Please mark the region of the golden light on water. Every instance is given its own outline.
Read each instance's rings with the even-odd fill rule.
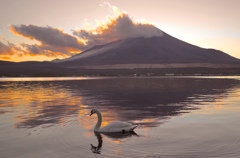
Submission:
[[[157,122],[157,118],[146,118],[148,119],[134,120],[133,122],[138,124],[145,123]]]
[[[204,104],[199,106],[199,109],[197,110],[192,111],[191,113],[196,114],[210,115],[215,114],[227,114],[232,112],[236,112],[240,110],[240,108],[238,105],[234,104],[230,104],[228,103],[240,102],[240,90],[238,89],[236,89],[234,90],[226,96],[218,96],[213,100],[215,101],[209,102],[204,102]],[[230,95],[233,94],[235,95]]]
[[[0,107],[5,107],[14,106],[15,120],[15,126],[23,122],[33,121],[39,119],[43,116],[49,113],[58,113],[59,110],[65,110],[60,112],[64,114],[70,113],[75,111],[75,105],[79,103],[79,98],[73,97],[71,95],[67,90],[60,89],[60,90],[56,87],[50,84],[43,86],[35,84],[34,85],[28,84],[30,85],[25,85],[25,83],[20,83],[16,86],[7,85],[6,84],[7,88],[1,89],[0,88],[1,98],[9,102],[2,102]],[[64,126],[68,118],[64,115],[60,115],[59,124],[62,126]],[[73,106],[73,108],[64,108],[64,106]],[[59,104],[55,105],[51,102],[58,102]],[[28,94],[31,92],[31,95]],[[56,109],[56,111],[52,110]]]
[[[58,115],[57,117],[59,118],[58,123],[60,126],[64,126],[72,119],[77,116],[77,120],[78,124],[88,130],[93,129],[97,121],[97,115],[89,116],[90,112],[90,108],[81,101],[83,100],[82,96],[72,94],[74,93],[66,88],[61,88],[48,82],[42,85],[41,78],[34,78],[33,83],[26,78],[21,82],[11,84],[11,82],[5,85],[2,85],[6,88],[1,88],[0,91],[1,96],[0,100],[6,100],[0,104],[2,108],[12,106],[17,110],[14,111],[15,115],[14,120],[15,124],[15,128],[17,128],[19,124],[26,123],[30,123],[40,119],[45,119],[44,117],[49,115],[49,119],[56,119],[54,114]],[[110,110],[107,111],[103,110],[102,113],[103,118],[102,122],[102,126],[104,126],[111,122],[111,121],[116,120],[118,115],[114,112]],[[75,113],[75,111],[77,115],[71,115],[71,113]],[[58,104],[52,104],[56,102]],[[52,78],[47,78],[50,80]],[[31,95],[28,94],[31,93]]]
[[[123,151],[119,148],[114,150],[114,155],[116,156],[120,156],[122,152]]]

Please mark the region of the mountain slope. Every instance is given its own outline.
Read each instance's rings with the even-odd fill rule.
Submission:
[[[217,50],[211,49],[206,49],[195,46],[182,41],[175,38],[165,33],[164,36],[147,38],[142,37],[136,38],[131,38],[117,41],[109,43],[104,45],[96,46],[79,54],[64,60],[57,61],[57,63],[61,63],[65,65],[77,66],[96,65],[105,65],[128,64],[156,64],[189,63],[201,63],[224,64],[228,64],[239,63],[239,60],[223,52]]]

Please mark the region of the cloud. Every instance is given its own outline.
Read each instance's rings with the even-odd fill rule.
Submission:
[[[7,56],[0,56],[0,59],[5,60],[10,60],[11,58]]]
[[[18,35],[23,36],[30,39],[34,39],[40,42],[44,45],[48,45],[58,47],[69,48],[73,48],[78,49],[80,50],[85,48],[84,42],[80,41],[75,37],[63,32],[62,30],[55,28],[54,28],[47,26],[48,27],[43,27],[32,25],[22,25],[18,26],[14,25],[11,25],[9,29],[10,29],[11,32]]]
[[[12,33],[25,37],[29,39],[36,40],[40,42],[40,44],[29,45],[24,43],[20,45],[25,49],[20,50],[25,54],[23,55],[30,55],[32,56],[41,55],[49,57],[59,57],[64,58],[72,56],[74,54],[78,53],[87,48],[88,48],[85,44],[84,42],[73,36],[63,32],[62,30],[56,28],[48,27],[50,26],[44,27],[43,27],[32,25],[23,25],[15,26],[17,25],[12,25],[8,28]]]
[[[27,55],[30,56],[44,56],[54,58],[59,58],[57,57],[65,58],[71,56],[72,56],[73,53],[79,53],[79,49],[75,52],[74,52],[75,50],[71,48],[60,48],[52,46],[46,45],[41,45],[33,44],[35,45],[30,45],[23,43],[22,42],[21,47],[15,45],[7,41],[7,44],[0,42],[0,59],[6,60],[10,60],[11,59],[10,56],[15,56],[22,57]]]
[[[112,6],[108,3],[107,4],[114,12],[117,16],[113,17],[108,17],[108,22],[103,23],[94,29],[92,30],[86,30],[82,29],[73,31],[73,34],[83,40],[85,40],[88,46],[90,45],[92,46],[101,44],[105,44],[112,41],[124,39],[129,38],[140,37],[144,37],[149,38],[155,36],[162,36],[163,32],[152,24],[145,24],[136,22],[131,19],[127,14],[116,7]]]
[[[16,57],[22,57],[24,54],[24,52],[20,47],[13,44],[8,41],[7,42],[6,40],[7,44],[5,44],[0,41],[0,60],[11,60],[11,57],[15,56]]]
[[[22,44],[22,46],[25,50],[24,49],[24,54],[27,55],[33,56],[42,55],[48,57],[53,57],[55,58],[60,57],[65,58],[73,55],[74,54],[79,53],[79,50],[75,50],[70,48],[60,48],[47,45],[41,45],[33,44],[35,45]]]
[[[3,55],[8,55],[11,51],[10,47],[9,46],[4,44],[5,43],[0,42],[0,54]]]
[[[18,51],[21,49],[19,48],[13,44],[9,42],[6,43],[8,44],[5,44],[0,41],[0,55],[11,55],[18,54]]]

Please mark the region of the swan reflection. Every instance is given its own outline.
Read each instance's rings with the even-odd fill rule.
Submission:
[[[95,146],[91,144],[89,145],[91,145],[91,149],[93,153],[100,154],[101,152],[101,150],[100,150],[102,146],[103,141],[102,138],[101,134],[98,132],[94,132],[94,133],[98,140],[98,144],[99,145]]]
[[[103,144],[103,140],[102,135],[107,136],[105,137],[109,138],[114,141],[114,140],[118,140],[133,136],[135,136],[140,137],[133,131],[130,132],[120,133],[121,132],[117,133],[106,133],[94,132],[95,136],[96,136],[98,141],[98,145],[96,146],[92,144],[89,145],[91,145],[91,149],[93,153],[97,154],[101,154],[101,149]]]

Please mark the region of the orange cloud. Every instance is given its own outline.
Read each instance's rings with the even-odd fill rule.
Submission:
[[[105,44],[114,41],[128,38],[143,37],[147,37],[145,38],[156,36],[161,36],[164,34],[161,30],[150,24],[142,23],[138,23],[132,20],[126,13],[118,14],[118,16],[116,17],[108,17],[108,21],[109,22],[103,23],[96,28],[92,30],[83,30],[85,29],[77,30],[73,31],[73,34],[77,36],[81,39],[85,40],[88,46],[90,45],[92,46],[101,44]]]
[[[6,44],[5,44],[1,42],[0,43],[0,54],[1,56],[5,55],[3,56],[10,55],[19,54],[19,52],[21,52],[20,48],[9,42]]]
[[[3,44],[5,43],[0,42],[0,54],[3,55],[11,55],[11,47],[8,47],[10,46]]]
[[[0,59],[3,60],[9,61],[11,58],[7,56],[0,56]]]
[[[13,61],[20,61],[31,60],[30,57],[38,57],[34,60],[39,59],[41,62],[41,58],[43,60],[52,60],[56,58],[60,58],[61,59],[69,57],[75,54],[79,53],[79,51],[80,50],[69,47],[70,48],[61,48],[49,46],[41,45],[32,45],[24,44],[20,45],[23,47],[17,47],[16,45],[10,44],[6,45],[6,44],[0,42],[0,60]]]
[[[79,49],[68,47],[56,47],[48,45],[39,45],[35,44],[35,45],[22,44],[22,45],[25,49],[24,53],[30,55],[34,56],[39,55],[43,55],[49,57],[57,57],[64,58],[69,57],[75,54],[79,53]]]
[[[18,26],[12,25],[8,28],[13,34],[25,37],[30,39],[39,41],[41,43],[39,44],[30,45],[23,43],[22,45],[21,43],[22,49],[19,49],[19,52],[21,52],[21,55],[38,56],[44,56],[54,58],[66,58],[78,53],[87,48],[87,47],[84,42],[84,41],[66,33],[59,29],[50,27],[42,27],[31,25],[22,25]],[[0,52],[6,52],[3,54],[7,54],[7,50],[9,51],[8,55],[18,54],[16,52],[16,51],[10,49],[10,48],[0,44]]]

